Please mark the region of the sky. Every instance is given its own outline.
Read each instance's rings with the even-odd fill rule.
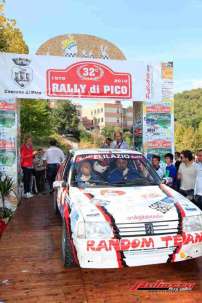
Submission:
[[[75,33],[92,34],[108,40],[116,44],[123,52],[128,59],[147,61],[174,61],[175,79],[175,93],[194,88],[202,87],[202,0],[171,0],[167,1],[157,0],[75,0],[6,0],[5,13],[7,17],[16,19],[17,25],[23,32],[24,38],[30,49],[30,53],[34,54],[42,43],[55,36],[70,33]]]

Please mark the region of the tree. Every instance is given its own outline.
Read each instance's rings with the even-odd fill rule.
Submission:
[[[25,99],[21,100],[20,112],[21,126],[21,131],[22,135],[26,134],[30,134],[35,138],[39,137],[48,136],[53,132],[53,127],[51,111],[48,106],[48,104],[47,100],[28,100]]]
[[[23,53],[27,54],[28,52],[28,47],[25,42],[23,38],[22,32],[16,26],[16,21],[14,20],[10,20],[4,17],[5,16],[0,16],[0,51],[3,52]]]
[[[76,106],[69,101],[59,101],[58,107],[57,108],[53,110],[53,117],[54,121],[55,129],[59,134],[64,134],[69,132],[69,131],[73,132],[73,133],[78,131],[79,120],[77,114]]]
[[[114,132],[119,129],[112,126],[107,126],[103,128],[101,132],[101,133],[105,138],[109,138],[108,137],[112,139],[113,139],[114,135]]]
[[[177,151],[181,152],[184,148],[183,138],[185,131],[186,128],[179,122],[176,122],[175,125],[175,143],[176,151]]]
[[[194,151],[202,147],[202,93],[202,89],[195,89],[190,91],[186,91],[175,95],[175,141],[176,148],[179,152],[184,149],[190,149]]]

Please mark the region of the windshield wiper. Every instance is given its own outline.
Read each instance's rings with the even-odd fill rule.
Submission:
[[[151,182],[145,179],[141,178],[136,178],[136,179],[129,181],[126,180],[124,183],[123,181],[114,183],[110,184],[113,186],[143,186],[156,185],[160,185],[155,182]]]
[[[91,181],[87,183],[91,184],[102,185],[110,185],[109,182],[101,180],[89,180]]]
[[[140,178],[136,178],[138,179],[135,179],[131,181],[128,181],[124,184],[132,186],[134,185],[135,186],[139,186],[140,184],[140,186],[159,185],[155,182],[153,182],[146,179]]]
[[[94,179],[91,180],[86,182],[84,181],[74,181],[72,184],[72,186],[84,185],[86,187],[96,185],[105,185],[110,186],[112,185],[108,183],[110,182],[99,180],[92,180]]]

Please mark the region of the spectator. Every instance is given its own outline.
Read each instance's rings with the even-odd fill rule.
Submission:
[[[192,152],[188,150],[185,150],[181,152],[181,157],[182,163],[180,164],[178,172],[177,177],[181,182],[180,187],[180,193],[191,200],[193,199],[195,182],[196,180],[196,168],[194,163],[193,162],[193,157]]]
[[[127,141],[126,143],[123,139],[123,135],[121,131],[116,131],[114,134],[114,140],[111,144],[111,148],[116,149],[128,149],[129,147],[127,143]]]
[[[50,140],[50,146],[44,155],[44,160],[46,161],[47,169],[47,179],[49,184],[50,192],[51,194],[53,191],[53,183],[55,180],[57,173],[58,169],[60,165],[64,160],[64,155],[63,151],[59,148],[57,146],[57,142],[55,139],[51,139],[53,140]]]
[[[161,179],[164,177],[165,173],[163,168],[161,167],[160,162],[160,156],[156,155],[153,155],[152,158],[152,166]]]
[[[175,162],[176,172],[178,172],[179,167],[181,163],[181,159],[180,154],[179,152],[175,152]]]
[[[20,153],[21,155],[21,165],[23,172],[23,176],[24,192],[24,196],[25,198],[29,198],[33,197],[33,194],[31,192],[31,184],[33,172],[33,156],[35,155],[35,151],[34,153],[32,145],[32,140],[31,136],[27,135],[28,136],[25,136],[24,144],[21,147]]]
[[[195,197],[194,201],[197,206],[202,210],[202,149],[200,149],[197,154],[197,163],[195,164],[196,170],[196,180],[195,189],[194,191]]]
[[[36,155],[35,156],[33,162],[34,168],[34,172],[36,180],[36,184],[38,193],[44,193],[45,191],[45,162],[43,156],[43,150],[40,148],[39,148]]]
[[[102,148],[110,148],[111,147],[112,139],[108,137],[108,138],[105,139],[105,141],[101,147]]]
[[[175,152],[175,161],[176,175],[177,176],[180,164],[181,164],[181,159],[180,154],[179,152]],[[180,178],[179,180],[176,176],[176,190],[179,191],[180,187]]]
[[[169,179],[169,183],[167,184],[173,188],[176,188],[176,168],[173,164],[173,154],[171,153],[167,153],[167,155],[166,153],[164,157],[166,164],[166,177],[170,178]]]

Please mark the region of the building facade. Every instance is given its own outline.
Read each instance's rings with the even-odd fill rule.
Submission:
[[[107,126],[110,126],[124,128],[130,129],[132,127],[133,121],[133,110],[132,106],[130,107],[125,108],[123,107],[121,102],[120,101],[116,101],[115,103],[100,102],[98,104],[82,108],[82,120],[85,119],[90,120],[92,124],[92,128],[97,128],[97,127],[101,129]]]

